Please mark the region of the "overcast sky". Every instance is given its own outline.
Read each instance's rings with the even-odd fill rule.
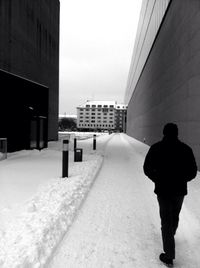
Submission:
[[[59,113],[76,114],[76,107],[82,104],[87,100],[116,100],[118,103],[123,102],[126,85],[133,49],[142,0],[60,0],[60,84]]]

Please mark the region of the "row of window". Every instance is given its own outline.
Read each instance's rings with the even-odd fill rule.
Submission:
[[[129,107],[125,106],[121,106],[123,107],[117,106],[117,109],[127,109]]]
[[[79,127],[82,127],[80,126],[85,127],[98,127],[96,128],[100,127],[98,128],[105,127],[114,127],[114,125],[112,124],[79,124]]]
[[[87,103],[86,107],[90,107],[94,108],[98,107],[99,108],[103,107],[106,108],[111,107],[109,108],[114,108],[114,105],[88,105]]]
[[[113,116],[115,114],[111,113],[107,114],[108,113],[103,113],[104,116],[105,115],[108,116],[109,115]],[[91,113],[91,115],[98,115],[102,115],[102,114],[102,113]],[[89,113],[85,113],[85,115],[89,115],[90,115]],[[84,115],[83,113],[80,113],[80,115]]]
[[[89,114],[94,115],[103,115],[101,114],[106,115],[114,115],[115,114],[117,116],[122,116],[125,114],[121,111],[116,112],[118,113],[110,112],[100,112],[102,113],[98,112],[87,112],[83,113],[85,112],[80,112],[79,115],[91,115]]]
[[[97,121],[95,120],[91,120],[92,123],[95,123]],[[98,120],[97,123],[102,123],[102,120]],[[110,119],[109,123],[113,124],[114,123],[112,119],[112,122]],[[108,123],[108,121],[106,120],[104,120],[103,123]],[[85,122],[83,120],[78,121],[81,123],[82,123]],[[85,120],[85,121],[86,122],[90,122],[90,120]]]
[[[113,108],[114,109],[114,105],[86,105],[86,106],[82,108],[78,108],[81,110],[85,109],[86,107],[86,110],[91,110],[89,109],[87,109],[88,108],[103,108],[101,109],[97,109],[100,110],[101,110],[104,108],[111,108],[112,109]],[[125,106],[119,107],[121,106],[117,106],[115,109],[127,109],[127,107]],[[92,109],[92,110],[96,110],[94,109]]]
[[[100,117],[90,116],[92,117],[87,116],[85,117],[81,116],[80,118],[79,116],[79,120],[84,120],[85,118],[85,120],[89,119],[104,120],[121,121],[123,121],[123,119],[121,118],[107,117]]]
[[[104,111],[108,112],[112,112],[115,110],[111,109],[110,110],[106,109],[86,109],[82,108],[78,110],[80,110],[80,112],[85,112],[83,111],[90,112],[88,111],[97,112],[95,111],[102,112],[106,112]]]
[[[84,116],[80,116],[80,119],[85,119],[83,118],[87,119],[91,118],[92,119],[96,119],[94,118],[101,119],[105,119],[114,120],[114,117],[110,116],[109,118],[104,116],[104,117],[97,116],[99,117],[91,116],[92,117],[87,116],[83,117]]]
[[[91,115],[89,114],[94,115],[102,115],[102,114],[107,116],[108,115],[114,115],[114,113],[113,112],[109,113],[97,113],[91,112],[93,113],[85,113],[85,115]],[[84,113],[82,112],[80,112],[80,115],[84,115]]]

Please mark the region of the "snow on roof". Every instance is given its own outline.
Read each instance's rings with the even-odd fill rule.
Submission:
[[[127,105],[125,104],[119,104],[115,101],[90,101],[89,100],[87,101],[83,104],[78,106],[77,108],[83,108],[87,106],[85,105],[90,105],[90,107],[93,105],[103,105],[101,106],[105,105],[109,105],[108,106],[112,105],[115,107],[113,108],[120,109],[126,109],[127,107]]]
[[[94,105],[110,105],[108,106],[113,105],[114,107],[118,104],[117,103],[116,101],[107,101],[103,100],[95,101],[91,101],[87,100],[84,104],[78,106],[77,108],[85,107],[87,105],[91,105],[89,106]]]

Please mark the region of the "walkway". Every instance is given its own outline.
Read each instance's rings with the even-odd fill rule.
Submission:
[[[107,146],[104,163],[97,179],[76,219],[60,245],[55,252],[54,256],[51,261],[47,266],[49,268],[106,268],[110,267],[117,268],[157,268],[162,266],[158,259],[158,256],[162,249],[160,233],[160,223],[156,198],[153,192],[153,183],[144,176],[142,168],[145,154],[146,154],[148,147],[122,134],[114,135]],[[176,267],[198,268],[200,263],[197,246],[194,249],[195,244],[200,241],[191,237],[189,227],[190,225],[194,227],[197,235],[199,228],[199,221],[195,219],[193,214],[184,207],[183,214],[182,225],[177,235],[177,245],[178,249]],[[190,263],[192,255],[195,259]],[[195,252],[191,255],[192,248]],[[182,266],[186,261],[187,265]]]

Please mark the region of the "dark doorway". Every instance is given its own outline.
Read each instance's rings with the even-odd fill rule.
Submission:
[[[7,142],[8,152],[10,152],[25,149],[29,149],[33,148],[40,149],[47,147],[48,127],[48,87],[23,78],[7,72],[0,70],[0,93],[1,97],[0,110],[0,137],[7,137]],[[32,139],[35,134],[36,141],[35,146],[33,146]],[[35,127],[33,127],[33,122],[35,122]]]

